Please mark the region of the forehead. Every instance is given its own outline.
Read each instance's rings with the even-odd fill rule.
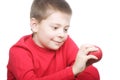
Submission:
[[[64,21],[65,22],[69,22],[71,18],[71,14],[64,13],[59,11],[53,11],[55,12],[51,12],[50,15],[44,20],[47,20],[51,22],[60,22]]]

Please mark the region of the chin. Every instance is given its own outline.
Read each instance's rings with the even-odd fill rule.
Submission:
[[[58,50],[60,48],[52,48],[52,50]]]
[[[52,50],[57,50],[63,45],[49,45],[51,46],[48,46],[46,47]]]
[[[57,50],[61,47],[57,46],[53,46],[55,47],[53,47],[49,48],[53,50]]]

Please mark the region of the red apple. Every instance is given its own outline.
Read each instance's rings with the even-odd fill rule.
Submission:
[[[87,66],[88,66],[92,64],[101,60],[102,56],[102,51],[100,47],[96,46],[94,46],[98,48],[98,50],[96,51],[89,52],[88,55],[93,55],[97,57],[99,59],[95,60],[97,59],[89,59],[87,62]]]

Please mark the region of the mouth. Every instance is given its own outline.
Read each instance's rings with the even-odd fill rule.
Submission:
[[[56,45],[60,45],[64,43],[64,41],[54,41]]]

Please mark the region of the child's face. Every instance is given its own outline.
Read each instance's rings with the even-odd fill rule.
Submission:
[[[63,44],[64,42],[67,38],[67,32],[70,25],[70,21],[71,15],[66,14],[58,11],[59,12],[55,12],[53,13],[45,19],[41,21],[42,22],[36,24],[36,26],[32,27],[36,29],[33,29],[33,32],[36,32],[34,36],[33,37],[34,40],[36,44],[40,46],[41,47],[50,49],[55,50],[59,49]]]

